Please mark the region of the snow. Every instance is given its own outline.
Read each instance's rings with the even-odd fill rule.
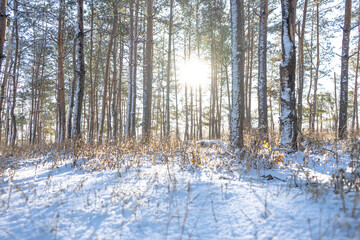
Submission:
[[[197,141],[197,144],[201,146],[216,146],[227,147],[229,146],[228,142],[226,142],[219,140],[201,140]]]
[[[259,168],[263,159],[257,162],[257,170],[245,170],[246,162],[239,162],[227,153],[226,143],[218,141],[216,147],[196,149],[200,154],[200,164],[181,164],[181,156],[177,154],[170,156],[160,153],[150,156],[123,155],[120,161],[112,162],[111,158],[78,159],[76,169],[70,156],[57,158],[54,154],[37,158],[20,160],[10,159],[19,167],[15,169],[7,169],[0,179],[0,239],[171,239],[341,239],[360,238],[359,221],[360,210],[355,211],[356,217],[349,216],[351,211],[343,212],[341,197],[330,188],[331,176],[341,169],[350,175],[348,165],[350,157],[344,153],[332,154],[337,150],[332,147],[314,148],[311,154],[300,152],[284,156],[279,164],[270,170],[265,167]],[[281,153],[267,146],[261,150],[262,155]],[[351,192],[346,195],[346,208],[352,209],[351,197],[355,194]],[[95,170],[100,166],[109,166],[102,170]],[[111,168],[111,163],[117,164],[116,168]]]
[[[280,119],[281,123],[281,139],[280,141],[282,146],[286,147],[291,148],[292,140],[294,132],[293,120],[293,116],[296,116],[295,111],[295,110],[291,105],[291,101],[290,103],[291,98],[294,98],[294,94],[289,87],[286,85],[284,87],[284,88],[281,92],[281,115]],[[284,83],[287,84],[288,82],[289,81],[285,78]]]

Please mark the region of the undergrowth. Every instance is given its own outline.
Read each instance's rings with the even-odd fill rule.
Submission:
[[[6,174],[13,175],[16,170],[21,167],[22,160],[33,159],[36,164],[43,164],[47,161],[51,161],[53,168],[71,158],[73,168],[81,168],[87,171],[117,170],[123,168],[128,169],[141,166],[145,162],[153,164],[177,164],[182,170],[193,170],[199,168],[206,168],[216,171],[220,170],[230,172],[248,171],[255,170],[259,174],[262,169],[284,169],[292,167],[293,173],[288,180],[288,187],[298,187],[302,184],[315,200],[331,190],[340,195],[344,204],[343,208],[346,212],[345,194],[350,193],[354,196],[353,209],[356,209],[360,187],[360,141],[352,139],[342,141],[334,140],[324,140],[322,136],[304,138],[299,146],[303,153],[300,157],[296,154],[290,155],[285,151],[276,147],[277,138],[261,140],[255,135],[247,134],[245,138],[245,148],[235,153],[227,141],[190,141],[182,142],[175,138],[169,138],[166,142],[153,139],[147,143],[139,141],[132,141],[120,142],[110,141],[100,145],[83,142],[73,145],[69,142],[64,144],[48,144],[21,146],[10,148],[2,148],[0,158],[0,176]],[[348,154],[351,159],[350,164],[344,168],[337,167],[337,171],[332,174],[330,180],[326,182],[320,180],[310,171],[320,160],[310,156],[321,156],[326,159],[335,159],[332,163],[338,165],[341,160],[340,154]],[[305,177],[305,183],[301,184],[299,180],[300,173]],[[264,179],[271,180],[277,179],[268,174]],[[356,211],[352,210],[354,216]]]

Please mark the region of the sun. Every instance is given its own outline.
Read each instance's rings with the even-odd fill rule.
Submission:
[[[198,59],[190,59],[192,60],[188,61],[180,67],[180,78],[182,82],[195,87],[200,85],[202,86],[207,85],[210,81],[210,65],[205,62]]]

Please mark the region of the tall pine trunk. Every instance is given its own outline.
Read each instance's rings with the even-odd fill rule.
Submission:
[[[268,0],[261,0],[260,3],[260,14],[259,37],[259,45],[258,50],[259,58],[258,73],[259,71],[258,78],[258,113],[259,119],[258,123],[259,133],[259,137],[262,139],[268,139],[268,127],[267,104],[267,30],[268,8]]]
[[[74,37],[73,46],[72,58],[73,68],[73,77],[71,81],[70,91],[69,102],[68,112],[67,119],[67,138],[70,139],[71,139],[72,133],[72,121],[74,104],[75,92],[77,78],[78,76],[76,58],[76,50],[77,40],[77,36]]]
[[[7,54],[8,56],[6,60],[4,72],[3,77],[3,81],[1,85],[0,100],[0,143],[1,145],[2,135],[2,116],[4,100],[6,98],[5,93],[6,95],[5,91],[7,84],[8,78],[10,74],[11,70],[11,65],[9,70],[9,67],[10,63],[11,47],[12,41],[14,37],[14,32],[15,28],[13,27],[9,42],[8,41],[7,50]]]
[[[319,3],[320,2],[316,1],[316,47],[316,60],[315,73],[314,84],[313,101],[311,113],[312,118],[311,123],[311,128],[310,128],[314,133],[315,129],[315,121],[317,114],[317,96],[318,80],[319,76],[320,58],[320,52],[319,33]]]
[[[2,62],[5,57],[3,53],[4,49],[6,35],[7,19],[7,15],[6,11],[7,5],[7,0],[0,0],[0,69],[1,71],[2,63]]]
[[[171,55],[172,48],[171,46],[172,42],[172,38],[173,18],[173,4],[174,0],[170,0],[170,16],[169,25],[168,44],[168,48],[167,77],[166,97],[166,134],[165,132],[166,137],[169,137],[170,135],[170,87],[171,67]]]
[[[176,60],[175,41],[173,38],[173,49],[174,47],[173,56],[174,71],[175,87],[175,109],[176,127],[176,135],[177,139],[181,139],[179,137],[179,115],[178,110],[179,106],[178,101],[178,82],[176,72]]]
[[[334,95],[335,111],[334,117],[335,125],[335,137],[338,137],[338,104],[337,93],[336,72],[334,72]]]
[[[84,94],[85,72],[84,46],[84,37],[83,14],[83,10],[84,0],[77,0],[77,22],[78,26],[77,27],[77,68],[78,66],[77,73],[77,86],[76,90],[73,117],[72,132],[72,136],[74,143],[80,139],[81,135],[81,121],[82,105]]]
[[[233,147],[238,148],[242,148],[244,144],[243,141],[244,108],[244,73],[245,51],[244,21],[244,0],[231,0],[231,17],[232,25],[231,23],[232,33],[232,74],[233,78],[232,89],[232,99],[230,135],[230,140]]]
[[[293,150],[297,149],[296,141],[297,139],[296,108],[295,89],[296,61],[295,38],[296,3],[296,0],[281,0],[282,14],[282,60],[280,68],[281,86],[281,108],[280,127],[281,133],[280,146],[286,148]]]
[[[12,103],[10,112],[11,120],[11,130],[10,142],[11,146],[15,146],[17,134],[17,130],[16,121],[15,111],[17,96],[16,97],[17,91],[18,74],[19,54],[19,41],[18,20],[18,16],[19,18],[18,11],[18,2],[16,1],[13,3],[15,4],[14,9],[14,13],[15,41],[15,56],[13,72],[13,90],[12,95],[13,93],[12,99]]]
[[[124,45],[122,41],[123,40],[120,40],[120,44],[119,59],[120,63],[119,68],[119,83],[117,101],[117,107],[119,115],[119,127],[118,132],[119,137],[118,137],[120,141],[122,140],[123,132],[123,126],[122,115],[123,117],[122,110],[122,77],[123,61]]]
[[[356,64],[355,77],[354,93],[353,100],[353,111],[352,128],[353,132],[356,125],[356,134],[358,133],[359,129],[358,109],[358,78],[359,66],[359,62],[360,52],[359,54],[360,48],[360,25],[358,27],[358,39]],[[360,24],[360,2],[359,3],[359,10],[358,15],[359,13],[358,20]]]
[[[93,42],[94,22],[94,4],[93,0],[91,0],[91,22],[90,43],[90,54],[89,65],[89,69],[90,77],[89,75],[90,87],[90,96],[89,100],[90,108],[90,122],[88,130],[88,140],[92,143],[94,137],[95,119],[95,107],[94,98],[95,86],[93,82]]]
[[[152,94],[153,68],[153,0],[147,0],[147,26],[146,39],[145,72],[144,96],[143,115],[142,129],[143,139],[144,142],[148,142],[151,136],[151,116]]]
[[[350,39],[351,23],[351,10],[352,0],[345,0],[345,15],[344,26],[342,27],[343,31],[342,49],[341,62],[341,73],[340,82],[341,86],[340,95],[340,105],[338,138],[342,139],[346,137],[347,125],[347,119],[348,97],[348,78],[349,46]]]
[[[117,89],[118,91],[117,82],[117,51],[118,53],[117,44],[117,37],[115,37],[114,41],[113,60],[113,70],[112,89],[112,98],[111,109],[112,123],[113,121],[112,128],[112,133],[111,138],[115,140],[117,139],[118,126],[117,119],[117,114],[118,116],[117,109]],[[110,100],[109,103],[110,105]]]
[[[302,105],[303,99],[304,79],[304,40],[305,34],[306,18],[307,12],[308,0],[305,0],[303,14],[301,29],[299,35],[299,76],[298,97],[297,108],[298,126],[298,130],[301,131],[302,129],[302,122],[303,116],[302,112],[303,104]]]
[[[58,76],[58,108],[59,130],[59,134],[58,138],[59,142],[63,142],[65,139],[66,124],[65,107],[65,94],[64,71],[64,51],[63,32],[62,34],[63,29],[64,15],[63,16],[64,7],[63,9],[64,0],[60,0],[59,3],[59,9],[58,32],[58,71],[59,71]]]
[[[131,112],[131,117],[130,132],[131,138],[135,138],[136,136],[136,110],[137,90],[137,83],[136,85],[137,79],[137,54],[138,34],[138,28],[139,16],[138,18],[139,12],[139,0],[136,0],[135,19],[134,26],[133,45],[134,43],[133,52],[133,58],[132,69],[133,67],[132,74],[132,82],[133,80],[131,92],[132,91]]]
[[[127,112],[126,121],[126,125],[125,134],[126,138],[134,138],[135,136],[136,121],[135,117],[136,113],[136,81],[137,59],[137,35],[138,17],[139,1],[135,2],[136,7],[136,11],[134,8],[134,0],[130,0],[130,36],[131,38],[130,43],[129,69],[128,92]],[[135,17],[133,16],[135,11]]]

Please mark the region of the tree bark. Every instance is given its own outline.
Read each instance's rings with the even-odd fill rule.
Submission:
[[[144,94],[143,117],[142,129],[143,139],[144,142],[148,142],[151,136],[151,116],[152,94],[153,68],[153,0],[147,0],[147,21],[146,44],[146,51],[145,75]]]
[[[76,91],[74,108],[73,117],[72,132],[72,136],[74,143],[79,140],[80,140],[81,136],[81,121],[82,105],[84,94],[85,72],[84,46],[84,37],[83,14],[83,10],[84,0],[77,0],[77,22],[78,26],[77,27],[77,46],[78,44],[77,53],[77,60],[78,66],[77,73],[77,86]]]
[[[118,132],[120,142],[122,140],[123,132],[122,133],[123,126],[122,115],[123,117],[122,110],[122,77],[123,61],[124,45],[122,41],[120,39],[120,44],[119,59],[120,63],[119,68],[119,83],[117,101],[117,105],[119,116],[119,127]]]
[[[7,50],[7,54],[8,56],[6,60],[4,72],[3,77],[3,81],[1,85],[0,100],[0,143],[1,145],[2,135],[2,115],[4,99],[6,98],[5,93],[6,95],[5,90],[7,85],[7,81],[11,71],[11,66],[9,70],[9,67],[10,63],[11,47],[12,41],[14,37],[14,32],[15,28],[13,27],[9,42],[8,41]]]
[[[166,137],[170,137],[170,85],[171,65],[171,55],[172,48],[171,46],[172,42],[172,38],[173,18],[173,0],[170,0],[170,16],[169,25],[168,44],[168,53],[167,72],[167,78],[166,97]]]
[[[315,121],[317,113],[317,91],[319,74],[320,60],[320,52],[319,33],[319,1],[316,1],[316,47],[316,60],[315,73],[314,84],[313,101],[311,113],[312,118],[311,123],[311,128],[310,128],[314,133],[315,129]]]
[[[200,43],[201,39],[200,30],[199,23],[200,25],[200,15],[199,10],[201,2],[198,0],[196,2],[196,31],[197,49],[197,56],[199,60],[200,58]],[[198,88],[199,94],[199,113],[198,126],[198,130],[199,138],[201,139],[203,138],[202,127],[202,87],[200,83]]]
[[[302,112],[303,104],[302,105],[303,99],[304,79],[304,39],[305,35],[306,19],[307,12],[308,0],[305,0],[304,5],[303,15],[302,22],[301,30],[299,33],[299,76],[298,97],[297,108],[298,126],[298,130],[301,131],[302,129],[302,122],[303,116]]]
[[[133,67],[132,74],[133,74],[132,79],[132,92],[131,113],[131,117],[130,132],[131,138],[135,139],[136,135],[136,110],[137,90],[137,86],[136,82],[137,76],[137,54],[138,34],[138,24],[139,4],[139,0],[136,0],[135,19],[134,26],[133,45],[134,43],[133,52],[133,58],[132,69]]]
[[[18,11],[18,2],[15,0],[14,5],[14,13],[15,41],[15,56],[13,72],[13,92],[11,109],[10,113],[11,117],[11,127],[12,129],[10,138],[10,142],[11,146],[15,146],[17,133],[16,120],[15,111],[16,103],[17,95],[16,97],[17,91],[18,67],[17,67],[19,59],[19,43],[18,22],[18,16],[19,18]]]
[[[176,135],[177,139],[180,139],[179,134],[179,120],[178,105],[179,107],[178,100],[178,82],[176,72],[176,59],[175,42],[173,38],[173,49],[174,47],[173,56],[174,71],[175,87],[175,109],[176,127]]]
[[[1,71],[2,63],[2,62],[5,57],[3,53],[4,49],[6,35],[7,19],[7,15],[6,11],[7,5],[7,0],[1,0],[0,3],[0,69]]]
[[[358,39],[356,64],[355,73],[355,83],[354,87],[353,106],[353,112],[352,127],[353,132],[356,125],[356,134],[358,133],[359,129],[358,107],[358,74],[359,70],[360,44],[360,25],[358,27]],[[358,20],[360,24],[360,2],[359,3],[359,13]]]
[[[130,38],[131,36],[130,45],[129,70],[128,93],[127,113],[126,126],[125,134],[126,138],[135,138],[135,127],[136,121],[135,117],[136,113],[136,81],[137,59],[137,41],[138,11],[139,5],[137,0],[136,4],[136,12],[134,6],[134,0],[130,0]],[[135,17],[133,16],[135,11]]]
[[[282,14],[282,60],[280,68],[281,86],[281,108],[280,127],[281,133],[280,146],[295,151],[297,150],[297,146],[296,142],[297,138],[296,110],[295,87],[296,61],[295,38],[296,3],[296,0],[281,0]]]
[[[67,120],[67,138],[70,139],[71,139],[72,133],[72,120],[74,104],[75,92],[77,78],[78,76],[76,58],[76,48],[77,36],[74,37],[73,46],[72,58],[73,68],[73,77],[71,82],[70,93],[69,102],[69,106]]]
[[[348,73],[349,51],[350,36],[351,26],[351,8],[352,0],[345,0],[345,17],[343,29],[342,51],[341,60],[341,73],[340,82],[341,86],[340,95],[340,100],[339,123],[339,127],[338,134],[339,139],[345,138],[347,133],[347,119],[348,97]]]
[[[259,37],[259,46],[258,53],[259,51],[258,80],[258,115],[259,119],[258,123],[259,133],[260,140],[264,140],[268,139],[268,127],[267,104],[267,30],[268,8],[268,0],[261,0],[260,3],[260,14]]]
[[[215,46],[215,38],[213,22],[212,21],[210,25],[211,45],[211,57],[210,55],[211,63],[211,86],[210,109],[210,116],[209,114],[210,120],[210,124],[209,139],[214,139],[216,133],[215,129],[216,121],[215,113],[216,109],[216,99],[217,101],[216,94],[216,80],[217,82],[216,72],[215,65],[216,67]]]
[[[313,107],[312,108],[313,103],[310,101],[310,97],[313,83],[313,50],[312,52],[313,46],[313,42],[314,24],[314,14],[312,14],[311,25],[311,29],[310,50],[311,48],[310,55],[310,79],[309,88],[307,96],[307,101],[309,108],[308,128],[310,132],[310,130],[312,125],[312,119],[313,119],[312,115],[312,111]]]
[[[117,89],[118,91],[117,82],[117,51],[118,53],[117,44],[117,35],[114,40],[113,60],[113,70],[112,89],[112,98],[111,109],[112,123],[113,121],[112,128],[112,133],[111,138],[115,140],[117,139],[118,126],[117,117],[118,119],[117,104]],[[110,100],[109,103],[110,105]]]
[[[89,69],[90,77],[89,75],[90,87],[90,96],[89,100],[90,108],[90,122],[88,130],[88,139],[91,144],[92,142],[94,137],[95,117],[95,109],[94,98],[95,86],[93,82],[93,42],[94,22],[94,4],[93,0],[91,0],[91,22],[90,43],[90,54],[89,65]]]
[[[63,14],[64,8],[63,9],[64,0],[60,0],[59,3],[59,9],[58,32],[58,37],[57,41],[58,45],[58,72],[59,70],[58,77],[58,104],[59,134],[58,139],[61,144],[65,139],[66,124],[65,107],[65,94],[64,71],[64,46],[62,28],[64,20]]]
[[[251,118],[251,111],[252,87],[253,69],[253,65],[254,53],[253,55],[254,47],[254,31],[252,28],[251,32],[251,36],[250,55],[250,66],[249,73],[248,92],[248,104],[246,108],[248,109],[248,115],[246,119],[247,120],[246,125],[248,128],[250,132],[252,127],[251,123],[252,119]]]
[[[244,144],[243,141],[244,101],[244,73],[245,51],[244,21],[244,0],[231,0],[231,4],[232,38],[232,74],[233,78],[232,89],[231,127],[230,138],[231,143],[233,147],[238,148],[242,148]]]
[[[334,71],[334,94],[335,110],[334,118],[335,124],[335,137],[338,137],[338,108],[337,91],[336,74]]]

